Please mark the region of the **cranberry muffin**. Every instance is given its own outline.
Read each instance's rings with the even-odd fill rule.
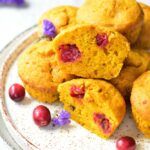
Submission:
[[[20,77],[24,84],[25,88],[30,95],[37,100],[44,102],[52,103],[58,99],[58,95],[57,88],[58,84],[66,80],[68,80],[72,78],[73,77],[69,75],[62,72],[58,66],[57,67],[58,72],[56,77],[56,73],[51,73],[56,69],[56,65],[54,65],[54,56],[55,54],[51,46],[51,42],[50,42],[46,40],[42,40],[32,45],[24,51],[21,54],[18,61],[18,72]]]
[[[58,64],[63,71],[69,74],[71,74],[82,77],[89,78],[97,78],[110,79],[116,77],[119,73],[123,65],[124,61],[128,54],[130,50],[129,44],[125,37],[123,36],[119,33],[109,28],[99,27],[92,25],[77,25],[75,26],[67,29],[60,33],[53,41],[53,46],[54,50],[56,53]]]
[[[92,132],[103,138],[109,138],[115,131],[122,121],[125,115],[126,109],[126,105],[123,98],[119,92],[114,86],[107,82],[102,80],[84,79],[73,79],[75,80],[68,81],[63,83],[58,86],[58,91],[60,95],[60,99],[64,104],[64,108],[71,113],[71,118]]]

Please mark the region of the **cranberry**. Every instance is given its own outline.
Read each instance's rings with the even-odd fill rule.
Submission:
[[[70,91],[70,95],[73,97],[79,98],[83,98],[85,93],[85,86],[84,85],[80,86],[73,85],[72,87],[71,85]]]
[[[40,127],[45,126],[49,124],[51,120],[51,116],[50,112],[48,108],[42,105],[40,105],[36,107],[33,111],[33,119],[36,124]]]
[[[79,50],[76,46],[77,45],[72,45],[69,44],[65,45],[61,45],[59,49],[60,51],[60,56],[62,61],[65,62],[71,62],[75,61],[82,56],[81,55],[81,54]]]
[[[104,133],[109,133],[111,129],[111,125],[109,121],[105,116],[104,114],[98,113],[94,113],[94,117],[93,118],[96,124],[102,129]]]
[[[103,48],[104,47],[108,44],[108,38],[107,34],[103,33],[101,34],[97,34],[96,39],[97,45]]]
[[[11,85],[9,89],[9,97],[14,101],[18,102],[22,100],[23,100],[23,99],[25,95],[25,88],[21,85],[16,83],[12,85]]]
[[[116,145],[117,150],[135,150],[136,148],[136,142],[135,141],[132,137],[126,136],[122,137],[121,138],[117,140]]]

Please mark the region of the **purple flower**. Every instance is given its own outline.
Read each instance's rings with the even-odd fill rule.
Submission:
[[[52,119],[52,122],[53,126],[61,126],[69,124],[71,122],[70,119],[70,113],[66,111],[62,110],[64,111],[60,111],[62,112],[56,117]]]
[[[12,5],[16,5],[21,6],[25,4],[25,1],[23,0],[0,0],[0,4]]]
[[[43,33],[44,35],[52,38],[56,36],[56,29],[53,23],[48,20],[43,20]]]

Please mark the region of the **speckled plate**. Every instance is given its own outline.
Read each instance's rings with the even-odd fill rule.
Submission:
[[[125,118],[123,122],[113,136],[108,140],[104,140],[89,131],[85,129],[75,122],[73,120],[69,126],[59,128],[55,128],[50,125],[46,127],[42,128],[37,127],[34,123],[32,119],[32,112],[35,107],[41,103],[36,101],[27,94],[25,98],[22,102],[16,103],[11,100],[8,95],[8,90],[11,84],[18,82],[22,84],[18,76],[17,69],[17,61],[20,54],[23,51],[34,42],[39,39],[36,32],[36,27],[32,27],[24,32],[7,45],[0,54],[0,58],[1,62],[0,63],[1,67],[0,76],[0,107],[3,119],[9,133],[13,139],[15,144],[14,149],[21,149],[34,150],[38,149],[43,150],[115,150],[115,142],[119,137],[127,135],[135,138],[137,142],[137,150],[150,150],[150,145],[149,140],[145,138],[137,129],[132,119],[130,110],[128,110]],[[47,106],[51,111],[52,117],[56,111],[60,111],[63,109],[63,105],[59,102],[51,105],[43,103],[42,104]]]

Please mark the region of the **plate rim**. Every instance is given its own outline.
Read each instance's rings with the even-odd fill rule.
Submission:
[[[19,55],[14,53],[16,53],[16,50],[19,54],[24,49],[34,42],[35,40],[36,39],[32,40],[31,39],[36,37],[37,40],[38,38],[37,32],[33,32],[32,30],[36,29],[37,25],[33,25],[22,32],[15,37],[7,44],[4,47],[0,52],[0,57],[4,57],[1,64],[0,65],[0,111],[2,118],[3,121],[7,131],[11,137],[13,141],[20,149],[24,149],[23,148],[20,143],[17,142],[10,131],[11,130],[14,134],[15,133],[14,135],[20,138],[20,142],[22,139],[23,144],[26,145],[27,148],[34,149],[40,149],[32,143],[27,139],[20,133],[12,122],[7,109],[5,106],[5,98],[4,94],[5,88],[3,83],[5,83],[4,79],[3,74],[5,70],[5,67],[8,65],[7,62],[10,61],[9,64],[10,66],[14,61],[14,59],[12,60],[9,59],[13,56],[11,55],[17,55],[15,56]],[[19,40],[19,42],[15,48],[16,49],[10,50],[8,51],[8,55],[6,55],[3,53],[7,51],[4,50],[7,50],[16,40]],[[16,148],[11,144],[10,144],[8,140],[3,137],[2,137],[7,144],[13,149]],[[27,42],[29,44],[25,45],[23,44]],[[30,34],[25,37],[23,36],[27,34]],[[10,130],[8,128],[12,128]],[[6,70],[9,70],[9,66],[8,69]]]

